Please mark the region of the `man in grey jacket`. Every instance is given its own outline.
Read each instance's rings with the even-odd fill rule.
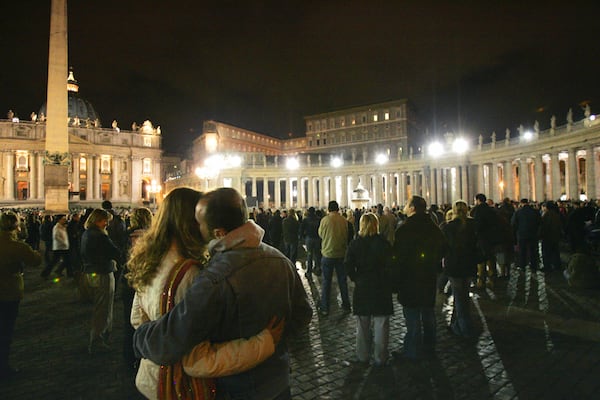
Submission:
[[[166,365],[174,363],[191,350],[194,345],[208,339],[213,342],[223,342],[238,338],[247,338],[260,332],[274,315],[285,320],[283,339],[276,347],[275,352],[269,359],[252,369],[242,373],[217,379],[217,398],[270,399],[291,399],[289,376],[289,360],[285,338],[304,329],[310,321],[312,312],[306,293],[295,268],[288,259],[276,249],[261,242],[264,231],[252,221],[248,221],[245,202],[238,192],[229,188],[220,188],[205,195],[196,206],[196,216],[202,236],[210,240],[209,247],[211,258],[207,266],[199,275],[180,303],[158,320],[144,324],[136,330],[134,338],[135,355],[149,359],[160,365]]]

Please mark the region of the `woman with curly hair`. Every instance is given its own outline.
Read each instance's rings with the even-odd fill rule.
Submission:
[[[133,349],[133,338],[134,330],[131,325],[130,318],[135,291],[128,283],[126,276],[129,271],[127,264],[125,264],[121,278],[121,297],[123,305],[123,325],[124,329],[123,352],[123,356],[128,365],[137,370],[139,361],[135,356]],[[134,209],[130,217],[130,226],[127,232],[128,236],[127,254],[129,254],[138,239],[142,237],[146,231],[150,228],[153,216],[151,210],[145,207],[142,207]]]
[[[190,188],[176,188],[166,196],[149,229],[135,243],[128,264],[130,272],[126,275],[131,285],[136,291],[131,314],[131,322],[135,329],[145,321],[158,319],[182,299],[186,291],[207,261],[207,244],[203,239],[194,216],[196,204],[202,197],[202,193]],[[250,339],[240,339],[220,344],[200,343],[179,363],[169,366],[159,366],[146,359],[141,360],[136,379],[138,390],[150,399],[188,398],[193,399],[212,399],[216,395],[213,379],[192,378],[184,373],[184,369],[193,376],[207,378],[238,373],[251,368],[269,357],[274,351],[274,347],[282,332],[282,323],[274,327],[272,322],[269,327]]]

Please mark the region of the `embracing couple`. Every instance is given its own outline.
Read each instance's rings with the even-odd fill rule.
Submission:
[[[310,322],[313,313],[295,266],[277,250],[262,242],[263,230],[248,218],[244,198],[234,189],[222,188],[203,194],[189,188],[176,188],[167,195],[150,228],[135,244],[129,262],[129,281],[136,290],[131,320],[136,330],[134,337],[134,352],[142,359],[135,384],[147,398],[168,399],[172,398],[195,399],[290,399],[289,362],[286,339],[305,328]]]

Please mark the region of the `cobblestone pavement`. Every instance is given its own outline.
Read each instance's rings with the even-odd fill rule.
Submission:
[[[351,364],[354,353],[355,319],[341,310],[340,301],[333,301],[328,318],[315,314],[307,332],[290,344],[292,369],[292,392],[295,399],[596,399],[600,396],[600,297],[597,292],[577,292],[568,288],[559,273],[545,274],[524,270],[512,275],[510,280],[497,281],[496,290],[474,291],[472,311],[478,334],[476,339],[469,341],[456,338],[444,328],[449,317],[451,297],[440,294],[436,305],[438,336],[436,356],[419,362],[395,361],[382,368]],[[115,323],[112,351],[90,357],[86,351],[90,305],[79,301],[74,283],[70,280],[42,281],[38,270],[26,270],[26,298],[21,304],[11,356],[11,363],[23,371],[15,378],[0,383],[0,399],[141,399],[134,386],[134,374],[121,357],[122,311],[120,300],[115,302]],[[400,306],[396,304],[391,324],[390,350],[401,350],[401,339],[405,330]],[[314,305],[319,295],[318,279],[315,284],[304,282]]]

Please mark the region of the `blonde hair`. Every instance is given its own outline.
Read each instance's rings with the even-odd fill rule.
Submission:
[[[86,220],[84,226],[86,230],[93,226],[96,226],[97,223],[104,220],[110,221],[112,217],[112,215],[107,211],[103,209],[94,209]]]
[[[452,208],[453,214],[453,219],[459,219],[464,222],[467,219],[468,215],[468,211],[469,211],[467,203],[463,200],[456,200],[453,204]]]
[[[149,285],[156,274],[159,266],[172,245],[175,245],[181,257],[187,259],[194,259],[205,263],[207,258],[206,249],[206,243],[202,237],[198,224],[195,219],[195,207],[199,200],[203,197],[202,193],[191,188],[181,187],[174,189],[167,194],[149,228],[142,237],[137,240],[132,250],[128,263],[129,272],[126,276],[131,286],[136,290],[140,290]]]
[[[147,229],[150,227],[152,220],[152,214],[149,208],[142,207],[140,208],[136,208],[133,212],[130,219],[131,223],[131,229]]]
[[[373,213],[369,212],[362,215],[359,222],[359,230],[358,235],[362,237],[378,235],[379,231],[379,221],[377,215]]]
[[[449,222],[453,220],[454,218],[454,213],[452,209],[451,209],[447,211],[445,215],[445,222]]]

